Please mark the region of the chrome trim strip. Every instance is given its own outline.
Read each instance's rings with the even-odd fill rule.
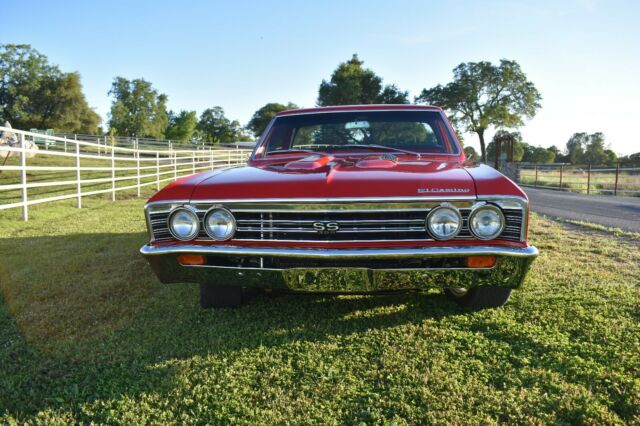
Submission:
[[[286,257],[317,259],[393,259],[431,257],[445,257],[485,255],[525,257],[534,257],[538,255],[538,249],[532,245],[522,248],[487,246],[465,246],[405,248],[370,249],[366,248],[350,249],[319,249],[244,247],[236,246],[207,246],[187,244],[177,244],[168,246],[153,246],[145,245],[140,249],[141,255],[150,256],[172,254],[194,254],[244,256],[263,256]]]
[[[182,203],[199,204],[221,204],[225,203],[232,204],[244,203],[259,204],[272,203],[301,204],[317,203],[321,204],[334,203],[338,204],[347,203],[390,203],[388,204],[407,202],[431,202],[454,201],[474,201],[478,197],[469,195],[470,196],[438,196],[434,197],[422,196],[374,197],[344,197],[322,198],[265,198],[233,199],[172,200],[162,200],[150,202],[145,205],[152,206],[160,204],[178,204]]]

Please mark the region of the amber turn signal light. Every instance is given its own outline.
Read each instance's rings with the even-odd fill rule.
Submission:
[[[183,254],[178,256],[178,261],[183,265],[204,265],[206,260],[204,255],[188,254]]]
[[[495,266],[496,260],[496,256],[468,256],[467,259],[467,268],[489,268]]]

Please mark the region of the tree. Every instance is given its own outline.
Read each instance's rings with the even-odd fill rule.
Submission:
[[[317,102],[319,106],[360,104],[404,104],[409,103],[408,92],[399,90],[395,85],[383,86],[381,77],[377,76],[372,70],[363,67],[364,62],[360,60],[355,53],[350,60],[339,64],[337,68],[333,73],[329,81],[323,80],[320,86]]]
[[[201,115],[197,128],[203,139],[207,142],[215,144],[238,141],[250,140],[250,137],[244,133],[238,121],[234,120],[232,121],[225,117],[223,108],[217,106],[205,110]]]
[[[588,134],[584,132],[574,133],[566,145],[569,159],[571,163],[576,164],[584,163],[597,164],[610,164],[616,161],[617,157],[613,151],[605,148],[605,135],[601,132],[597,132],[592,134]]]
[[[247,125],[247,128],[253,133],[256,138],[260,137],[263,132],[273,117],[279,112],[292,109],[297,109],[298,106],[290,102],[285,105],[277,103],[268,103],[256,111]]]
[[[89,106],[82,92],[79,73],[63,73],[58,66],[50,64],[46,56],[27,45],[6,44],[0,46],[0,122],[9,121],[13,127],[22,129],[39,128],[52,128],[58,131],[82,133],[96,133],[101,118]]]
[[[517,62],[503,59],[498,67],[487,61],[462,63],[453,70],[454,80],[445,86],[438,85],[430,89],[424,89],[415,101],[440,106],[448,111],[455,121],[467,131],[477,133],[480,142],[482,161],[486,161],[486,152],[484,134],[489,126],[508,128],[522,126],[524,117],[531,119],[540,107],[541,96],[533,83],[529,81]]]
[[[495,161],[496,157],[496,149],[497,141],[501,141],[501,153],[506,154],[508,147],[506,141],[510,140],[513,145],[513,161],[518,162],[522,160],[525,150],[527,144],[522,141],[522,136],[520,132],[510,132],[506,130],[500,130],[495,133],[492,141],[487,146],[487,160],[491,161]]]
[[[535,147],[530,145],[526,145],[522,161],[526,162],[535,163],[553,163],[555,159],[555,153],[551,150],[547,148],[539,147]]]
[[[109,92],[113,98],[110,115],[109,126],[119,135],[162,139],[169,123],[169,119],[166,106],[167,96],[156,91],[149,82],[143,79],[128,80],[122,77],[116,77]]]
[[[169,123],[165,133],[165,137],[170,140],[183,141],[191,141],[194,137],[198,121],[196,111],[187,111],[183,110],[177,114],[172,111],[169,112]]]

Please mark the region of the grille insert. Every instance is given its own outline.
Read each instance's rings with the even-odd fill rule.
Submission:
[[[260,209],[260,205],[250,208],[235,208],[230,204],[224,206],[235,215],[237,223],[237,231],[232,241],[274,241],[337,242],[434,241],[425,228],[424,223],[431,208],[398,208],[386,210],[322,210],[318,209],[300,210],[276,210]],[[502,208],[506,224],[498,240],[520,241],[523,222],[523,210]],[[174,240],[167,228],[168,208],[158,211],[149,211],[149,217],[154,241],[162,242]],[[468,228],[468,217],[471,210],[471,202],[465,207],[458,206],[463,219],[461,232],[453,240],[475,240]],[[196,205],[198,216],[202,221],[211,204]],[[201,227],[197,240],[202,241],[213,241]]]

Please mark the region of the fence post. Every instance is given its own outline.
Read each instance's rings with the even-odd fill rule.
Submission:
[[[214,170],[214,164],[213,153],[213,149],[211,148],[208,150],[210,151],[209,155],[210,159],[210,164],[211,170]]]
[[[616,164],[616,171],[615,180],[614,191],[614,195],[617,195],[618,189],[619,176],[620,168],[620,163],[619,160]]]
[[[174,177],[174,181],[177,180],[177,152],[173,152],[173,163]]]
[[[20,136],[20,145],[21,149],[20,154],[20,158],[22,194],[22,217],[24,221],[28,221],[28,204],[27,185],[26,162],[26,151],[25,153],[26,146],[25,139],[25,135],[21,133]],[[10,151],[6,154],[9,155]]]
[[[590,162],[588,165],[587,188],[587,195],[591,194],[590,193],[590,188],[591,174],[591,170],[592,166]]]
[[[537,187],[538,185],[538,167],[536,164],[535,169],[535,180],[534,187]]]
[[[115,188],[115,150],[113,145],[111,148],[111,167],[112,187],[112,201],[116,201]]]
[[[159,191],[160,189],[160,168],[159,157],[159,153],[160,152],[156,151],[156,190]]]
[[[563,165],[560,165],[560,176],[559,185],[559,189],[562,190],[563,173]]]
[[[228,167],[232,166],[231,165],[231,150],[228,150]]]
[[[192,170],[194,175],[196,173],[195,162],[195,154],[196,153],[192,152]]]
[[[67,150],[67,138],[65,134],[64,139],[64,151],[66,154]]]
[[[141,189],[140,168],[140,152],[136,145],[135,157],[136,155],[136,159],[137,179],[137,196],[140,197],[141,195]]]
[[[76,156],[75,160],[76,164],[76,173],[77,203],[77,207],[82,209],[81,186],[81,172],[80,149],[76,139]]]

